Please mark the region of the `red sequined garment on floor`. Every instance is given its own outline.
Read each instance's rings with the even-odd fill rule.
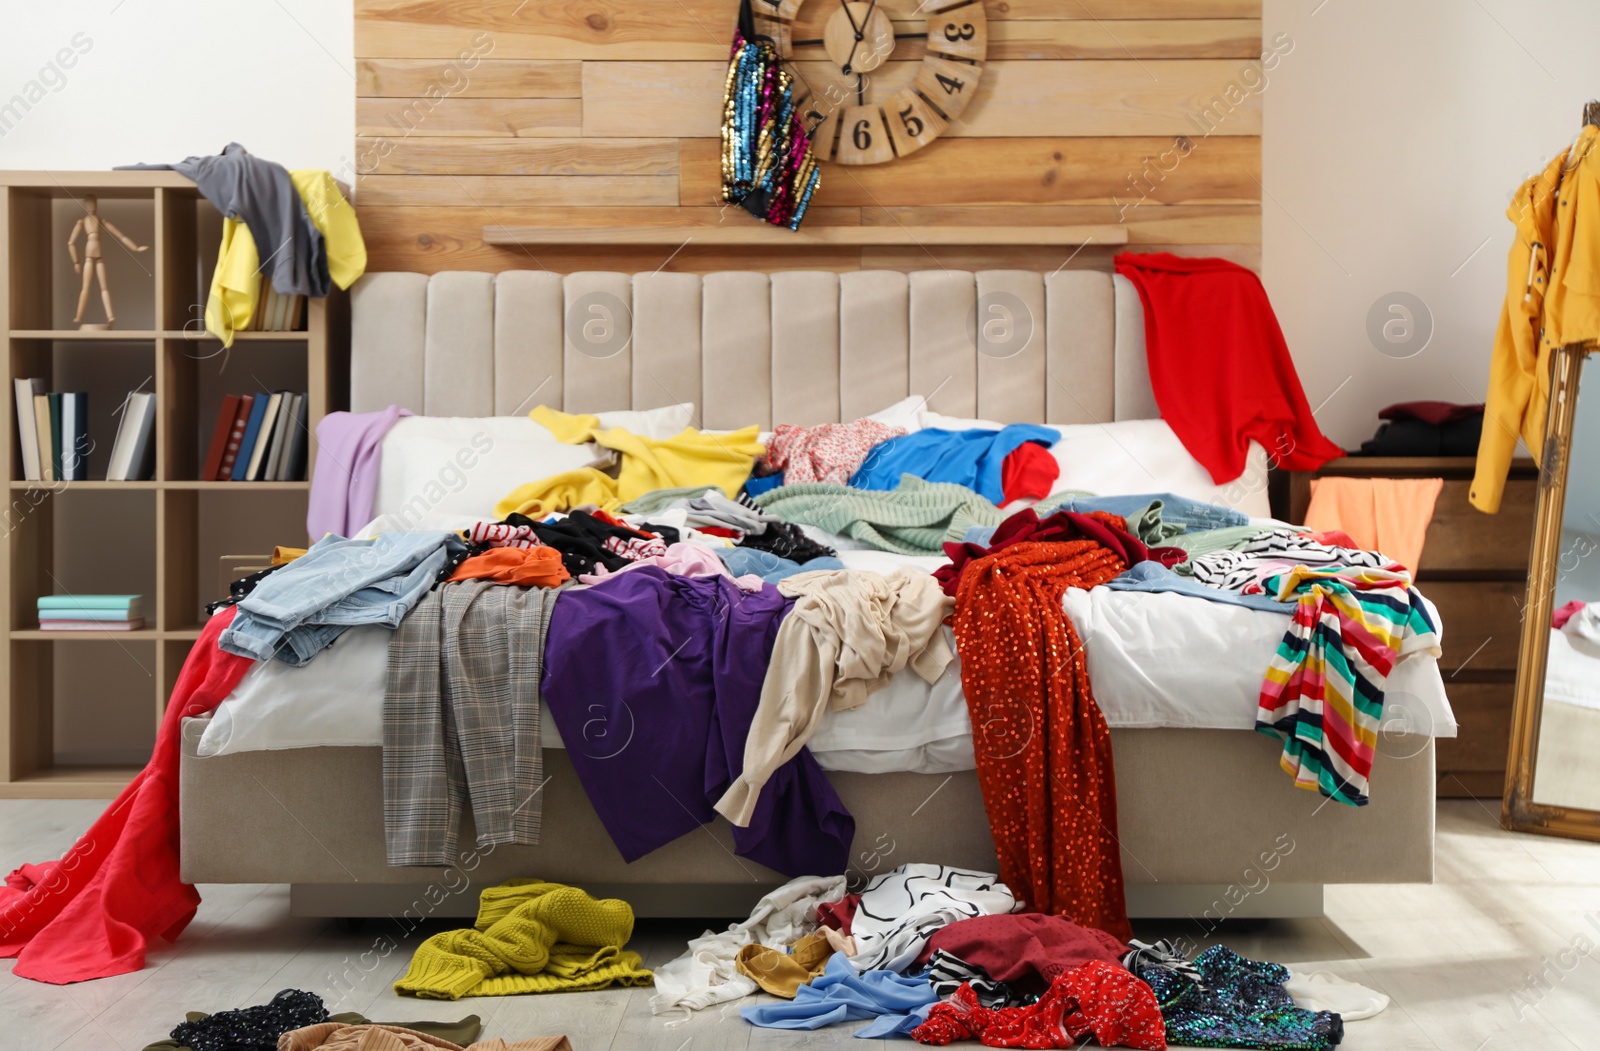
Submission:
[[[1081,925],[1096,927],[1124,941],[1132,936],[1126,913],[1118,840],[1115,788],[1109,730],[1091,692],[1082,645],[1061,604],[1066,588],[1102,585],[1128,568],[1115,552],[1089,539],[1049,543],[1019,542],[964,566],[957,588],[953,625],[961,661],[962,683],[973,727],[977,771],[1004,882],[1034,910],[1068,916]]]
[[[925,1023],[912,1031],[912,1039],[928,1045],[945,1046],[957,1041],[976,1039],[988,1047],[1059,1049],[1079,1047],[1079,1041],[1091,1035],[1101,1047],[1123,1046],[1150,1051],[1164,1051],[1167,1045],[1164,1021],[1152,989],[1120,966],[1102,961],[1093,961],[1060,974],[1035,1004],[995,1009],[983,1008],[969,984],[963,983],[948,1000],[933,1006]]]

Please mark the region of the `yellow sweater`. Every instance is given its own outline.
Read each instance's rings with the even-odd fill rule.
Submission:
[[[394,984],[396,993],[434,999],[599,989],[613,985],[648,985],[654,980],[651,972],[642,968],[641,955],[622,948],[631,936],[634,918],[630,905],[618,899],[596,900],[577,888],[537,880],[515,879],[483,891],[475,927],[431,936],[417,948],[406,975]]]
[[[1519,188],[1506,213],[1517,228],[1508,260],[1507,290],[1493,350],[1485,415],[1470,503],[1489,514],[1498,510],[1508,469],[1520,436],[1536,460],[1540,460],[1547,413],[1552,354],[1562,346],[1600,341],[1600,149],[1594,148],[1600,129],[1588,125],[1573,146]]]
[[[255,312],[262,282],[258,249],[246,224],[225,217],[219,255],[205,312],[206,329],[229,347],[236,331],[246,328]],[[330,276],[339,289],[348,288],[365,270],[367,255],[354,208],[345,200],[331,174],[324,170],[295,170],[289,174],[315,226],[323,234]]]
[[[758,440],[759,427],[753,426],[724,434],[712,434],[689,428],[669,439],[650,439],[619,428],[602,429],[596,416],[564,413],[539,405],[529,415],[552,432],[560,441],[576,444],[591,441],[620,455],[620,468],[615,478],[595,468],[582,468],[524,484],[503,498],[494,509],[498,519],[517,512],[532,517],[591,504],[613,513],[624,503],[656,490],[700,485],[719,488],[730,497],[735,496],[765,448]]]

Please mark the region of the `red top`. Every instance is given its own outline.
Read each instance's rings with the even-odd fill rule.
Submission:
[[[1207,469],[1217,485],[1233,481],[1244,472],[1250,440],[1262,444],[1274,465],[1292,470],[1313,470],[1344,453],[1318,429],[1274,312],[1259,278],[1251,271],[1224,259],[1181,257],[1167,253],[1123,254],[1115,257],[1116,270],[1135,284],[1144,306],[1146,351],[1152,387],[1160,413],[1193,457]]]
[[[137,971],[144,967],[146,944],[157,935],[173,941],[193,918],[200,900],[197,891],[179,877],[178,773],[182,718],[210,713],[233,689],[253,661],[220,651],[216,638],[235,616],[231,607],[211,618],[187,658],[169,701],[150,762],[61,859],[17,868],[0,888],[0,957],[17,957],[14,975],[52,984],[64,984]]]

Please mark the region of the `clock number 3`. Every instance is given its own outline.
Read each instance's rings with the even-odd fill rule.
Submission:
[[[923,121],[915,115],[913,106],[908,106],[898,113],[908,135],[913,138],[917,138],[923,135],[925,128]]]
[[[969,23],[958,26],[952,22],[944,26],[944,35],[946,40],[952,42],[973,40],[976,32],[975,27]]]
[[[852,139],[855,146],[858,150],[864,151],[870,148],[873,140],[870,132],[871,122],[864,119],[857,122],[853,130]]]

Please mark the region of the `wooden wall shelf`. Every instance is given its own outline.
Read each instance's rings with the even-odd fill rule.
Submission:
[[[1067,226],[1004,227],[997,226],[941,227],[888,225],[868,226],[815,226],[792,232],[756,222],[748,217],[738,216],[727,225],[710,226],[569,228],[513,225],[488,225],[483,228],[483,243],[495,246],[572,245],[762,247],[926,246],[1038,246],[1125,245],[1130,238],[1126,227],[1114,224]]]
[[[218,340],[197,328],[205,291],[196,284],[214,263],[221,220],[189,180],[174,172],[7,172],[0,172],[0,331],[7,347],[0,419],[8,450],[0,483],[12,508],[7,529],[0,531],[0,663],[0,798],[98,798],[115,796],[140,767],[119,762],[147,745],[143,738],[107,752],[124,735],[159,724],[175,679],[201,629],[202,602],[218,596],[216,547],[247,553],[261,550],[259,534],[304,544],[303,524],[310,482],[219,482],[199,479],[222,391],[283,386],[308,392],[308,463],[315,460],[314,427],[326,412],[342,407],[348,343],[347,300],[340,294],[308,302],[306,331],[237,332],[234,356],[256,364],[223,372]],[[11,379],[44,376],[52,389],[93,382],[93,370],[128,361],[131,380],[156,393],[155,473],[149,481],[91,480],[51,483],[24,481]],[[80,330],[63,325],[62,281],[76,282],[64,258],[62,222],[89,193],[141,217],[150,244],[133,282],[115,285],[116,303],[128,329]],[[144,596],[145,627],[131,632],[40,631],[34,615],[38,596],[68,591],[141,592]],[[57,703],[83,704],[82,694],[92,694],[92,713],[119,728],[81,752],[57,740]],[[108,528],[135,538],[94,577],[85,578],[74,550],[83,530],[108,513],[117,519]],[[108,447],[116,425],[108,415],[122,389],[95,387],[90,398],[90,438]],[[119,761],[85,765],[102,753]],[[244,504],[231,494],[251,494]]]

